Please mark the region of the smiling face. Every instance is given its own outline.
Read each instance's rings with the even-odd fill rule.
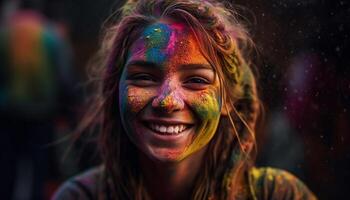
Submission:
[[[151,25],[146,28],[140,37],[131,46],[126,64],[123,70],[119,85],[119,105],[122,124],[128,136],[138,149],[152,159],[162,161],[180,161],[206,146],[214,135],[218,125],[221,113],[221,104],[220,85],[216,74],[211,66],[199,50],[199,46],[192,31],[184,24],[163,22]]]

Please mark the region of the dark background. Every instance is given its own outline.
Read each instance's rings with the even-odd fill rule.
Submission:
[[[350,9],[348,1],[303,0],[281,0],[249,1],[234,1],[245,20],[256,44],[256,52],[252,54],[259,76],[259,87],[265,107],[265,122],[257,135],[259,151],[257,166],[271,166],[289,170],[303,180],[320,199],[347,199],[347,191],[348,187],[346,182],[350,177],[350,70],[348,58],[349,44]],[[70,84],[68,97],[61,100],[60,106],[69,108],[52,118],[52,132],[48,132],[48,144],[69,135],[83,111],[80,105],[84,100],[84,95],[89,92],[84,90],[81,83],[87,80],[86,64],[97,49],[101,24],[123,1],[101,0],[97,1],[89,0],[32,0],[19,2],[25,2],[25,7],[37,10],[45,16],[60,30],[71,50],[71,62],[72,80]],[[74,174],[99,162],[89,145],[82,154],[80,143],[73,147],[70,154],[64,157],[63,155],[69,144],[65,141],[39,149],[46,154],[41,167],[45,169],[42,175],[44,180],[39,189],[44,199],[48,199],[60,183]],[[32,179],[17,165],[26,166],[26,162],[20,160],[24,157],[16,158],[13,192],[30,194],[23,185]],[[30,199],[28,196],[15,195],[14,199]],[[2,13],[9,1],[1,1]],[[4,152],[4,156],[11,156],[11,153]],[[34,197],[32,199],[39,199],[42,197]],[[6,117],[2,117],[6,122]]]

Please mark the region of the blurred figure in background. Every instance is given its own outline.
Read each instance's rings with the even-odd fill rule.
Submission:
[[[37,12],[28,8],[32,4],[25,1],[19,5],[11,1],[2,7],[7,10],[2,11],[2,25],[0,31],[0,106],[1,142],[0,146],[1,150],[1,195],[2,199],[33,199],[37,200],[44,199],[44,185],[48,170],[49,154],[47,146],[53,137],[55,126],[55,121],[61,115],[67,114],[66,109],[60,105],[66,105],[72,95],[70,93],[72,86],[72,77],[70,65],[70,52],[66,43],[55,28],[49,24],[45,18]]]

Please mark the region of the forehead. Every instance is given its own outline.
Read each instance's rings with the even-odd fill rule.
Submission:
[[[160,22],[147,26],[141,34],[141,35],[132,45],[129,52],[129,59],[127,60],[132,60],[136,59],[140,60],[144,60],[158,64],[162,64],[170,59],[180,59],[184,62],[207,62],[201,52],[197,41],[193,33],[189,27],[184,24],[180,23],[164,23]]]

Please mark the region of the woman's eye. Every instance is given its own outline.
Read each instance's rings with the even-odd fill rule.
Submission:
[[[153,81],[154,80],[153,77],[152,77],[149,75],[137,75],[135,76],[131,79],[136,80],[146,80]]]
[[[184,83],[185,87],[186,87],[190,89],[204,89],[209,83],[210,85],[210,82],[204,78],[198,77],[194,77],[189,79]]]
[[[202,78],[192,78],[186,82],[192,83],[207,84],[208,82],[208,81]]]
[[[134,84],[136,85],[143,86],[147,86],[152,85],[156,83],[156,79],[152,75],[146,74],[134,74],[136,75],[132,75],[127,78],[129,80]]]

